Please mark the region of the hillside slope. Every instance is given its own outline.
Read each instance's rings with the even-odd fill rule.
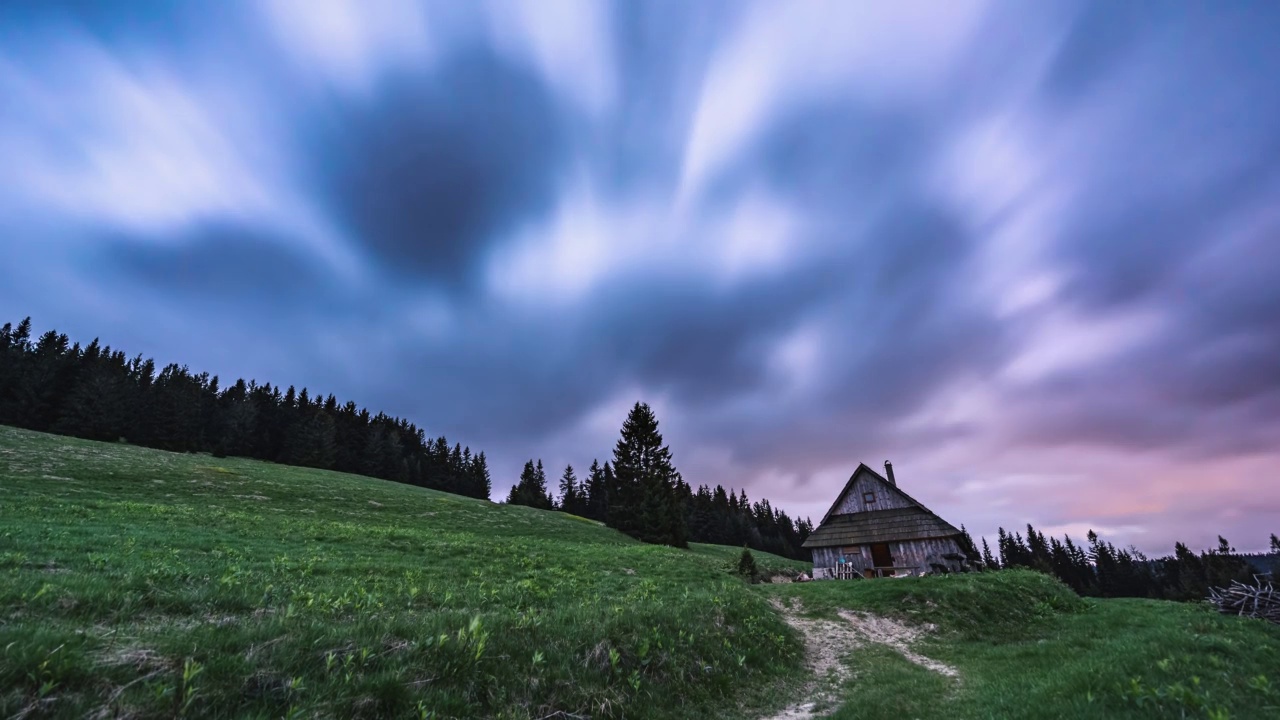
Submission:
[[[830,582],[762,587],[799,627],[817,627],[819,637],[809,637],[811,646],[825,636],[843,635],[838,654],[842,681],[834,688],[815,687],[809,693],[826,702],[812,714],[787,714],[790,720],[803,717],[947,719],[982,718],[1280,718],[1280,627],[1257,620],[1220,616],[1205,604],[1133,599],[1083,600],[1050,576],[1022,569],[990,573],[865,582]]]
[[[740,549],[700,545],[689,551],[643,545],[584,518],[474,500],[357,476],[77,440],[0,426],[0,717],[240,717],[763,718],[782,709],[779,718],[1264,718],[1280,716],[1280,627],[1214,614],[1201,605],[1135,600],[1085,601],[1048,576],[1022,571],[928,578],[749,586],[727,572]],[[801,564],[756,553],[765,571]]]
[[[758,700],[736,689],[753,686],[761,696],[800,667],[801,645],[761,596],[724,570],[738,550],[704,546],[693,552],[643,545],[596,523],[576,517],[471,499],[361,477],[240,460],[178,454],[0,428],[0,606],[8,609],[0,624],[0,717],[24,711],[76,718],[95,711],[148,716],[447,716],[543,717],[558,711],[586,715],[667,718],[737,715],[739,703]],[[760,554],[765,566],[796,564]]]

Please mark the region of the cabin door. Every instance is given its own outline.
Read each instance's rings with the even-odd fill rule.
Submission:
[[[872,558],[874,567],[879,568],[887,568],[893,566],[893,559],[888,543],[877,543],[871,545]],[[885,575],[893,575],[892,571],[886,571]]]

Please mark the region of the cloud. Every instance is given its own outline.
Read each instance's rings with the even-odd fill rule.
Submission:
[[[346,234],[390,274],[421,278],[452,287],[464,287],[474,281],[488,250],[512,224],[546,211],[553,202],[566,152],[565,126],[560,122],[554,97],[530,73],[491,54],[477,51],[452,55],[426,74],[411,74],[385,79],[377,96],[368,101],[324,108],[302,122],[300,151],[307,159],[300,172]]]
[[[770,113],[780,106],[802,105],[837,89],[883,101],[928,92],[946,73],[950,60],[965,45],[986,3],[965,1],[944,5],[909,2],[890,6],[828,2],[805,3],[780,14],[771,3],[756,3],[741,20],[738,31],[717,53],[709,69],[688,140],[681,180],[681,193],[690,194],[695,192],[773,119]]]
[[[0,178],[9,191],[64,215],[139,229],[175,228],[195,218],[223,215],[259,216],[269,212],[272,198],[267,186],[269,175],[254,167],[253,153],[270,153],[266,148],[249,146],[240,132],[255,121],[231,104],[212,109],[203,93],[216,93],[216,88],[198,88],[172,75],[161,63],[150,61],[128,63],[90,40],[83,38],[65,43],[51,57],[20,65],[10,60],[0,65],[0,91],[25,111],[11,115],[0,132],[0,145],[9,161]]]
[[[612,44],[612,21],[609,4],[591,0],[499,0],[487,6],[495,44],[511,57],[527,61],[538,69],[547,84],[554,87],[589,115],[598,116],[610,109],[615,102],[618,90],[614,64],[615,54]]]
[[[116,236],[100,241],[85,259],[85,266],[119,277],[119,282],[147,289],[158,298],[216,308],[238,307],[246,315],[265,305],[272,306],[274,314],[286,314],[340,306],[351,301],[350,293],[344,293],[339,278],[313,256],[298,251],[298,243],[271,236],[256,228],[239,227],[226,223],[213,223],[193,229],[189,236],[176,243],[160,243],[137,236]]]
[[[0,303],[65,330],[221,374],[318,388],[394,414],[488,452],[500,493],[530,455],[556,468],[606,457],[626,408],[637,399],[654,402],[687,480],[740,486],[793,512],[820,515],[858,461],[893,459],[903,485],[944,515],[980,534],[1029,522],[1075,532],[1093,523],[1147,549],[1165,550],[1175,536],[1212,541],[1211,523],[1262,538],[1266,509],[1280,500],[1261,480],[1280,470],[1280,396],[1273,378],[1280,337],[1276,211],[1280,56],[1264,29],[1274,24],[1271,7],[1120,7],[1041,3],[992,12],[985,2],[877,6],[843,3],[376,3],[369,8],[279,1],[218,6],[9,3],[0,12],[0,155],[0,261]]]
[[[278,44],[302,71],[301,77],[321,79],[344,91],[360,95],[370,93],[383,74],[406,68],[420,68],[432,61],[441,50],[442,38],[433,34],[426,4],[413,0],[379,0],[373,3],[356,4],[345,0],[264,0],[256,5],[264,24]]]

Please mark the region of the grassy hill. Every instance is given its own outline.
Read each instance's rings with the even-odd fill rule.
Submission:
[[[701,547],[693,553],[637,543],[590,520],[516,506],[506,506],[354,476],[247,461],[170,453],[0,428],[0,607],[8,609],[0,623],[0,716],[8,717],[43,696],[43,710],[76,717],[96,709],[160,716],[185,708],[187,714],[425,716],[541,717],[556,710],[603,715],[627,706],[627,717],[736,716],[724,703],[739,686],[765,688],[799,666],[800,644],[761,596],[724,571],[737,549]],[[761,555],[765,565],[790,562]]]
[[[802,603],[804,615],[836,621],[850,608],[935,628],[910,647],[958,669],[954,679],[920,667],[891,646],[867,641],[840,654],[850,672],[833,692],[835,717],[1167,717],[1185,711],[1192,717],[1268,717],[1280,706],[1280,628],[1216,616],[1197,606],[1138,601],[1083,602],[1044,576],[1021,572],[914,580],[750,586],[726,572],[740,550],[710,545],[683,551],[639,544],[597,523],[564,514],[494,504],[361,477],[240,460],[176,454],[0,428],[0,716],[120,716],[637,718],[758,717],[790,703],[808,678],[805,637],[771,604]],[[801,565],[757,552],[756,561],[767,570]]]
[[[766,591],[784,600],[800,599],[808,615],[829,618],[845,608],[897,619],[912,627],[935,626],[911,646],[911,650],[959,670],[954,679],[909,661],[882,646],[866,643],[846,656],[853,679],[839,694],[832,718],[915,718],[920,720],[966,718],[1280,718],[1280,628],[1260,621],[1221,616],[1206,605],[1135,599],[1081,599],[1052,577],[1029,571],[1003,571],[999,573],[851,583],[824,582],[795,586],[760,586]]]

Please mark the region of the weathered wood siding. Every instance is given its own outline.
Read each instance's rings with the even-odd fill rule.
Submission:
[[[883,482],[864,472],[857,477],[847,493],[842,497],[833,514],[848,514],[868,511],[910,507],[914,504],[897,492],[895,488],[887,483]],[[864,503],[863,496],[865,492],[872,492],[875,496],[875,502],[870,504]]]
[[[953,538],[902,541],[889,543],[894,567],[914,567],[916,575],[931,571],[930,563],[937,563],[950,566],[954,570],[959,568],[953,561],[944,560],[942,556],[953,553],[960,554],[960,548]],[[812,549],[813,556],[814,578],[822,577],[822,568],[837,568],[839,558],[843,557],[847,563],[861,570],[874,567],[869,546],[855,546],[846,548],[832,547],[821,547]]]
[[[929,572],[929,562],[936,562],[943,564],[949,564],[940,559],[943,555],[961,552],[958,545],[951,537],[942,539],[924,539],[889,543],[895,566],[910,566],[919,568],[919,572]]]
[[[834,568],[839,564],[839,560],[842,556],[848,564],[852,564],[860,570],[871,567],[872,563],[869,552],[863,548],[854,546],[849,548],[831,547],[822,547],[812,549],[815,574],[818,568]]]

